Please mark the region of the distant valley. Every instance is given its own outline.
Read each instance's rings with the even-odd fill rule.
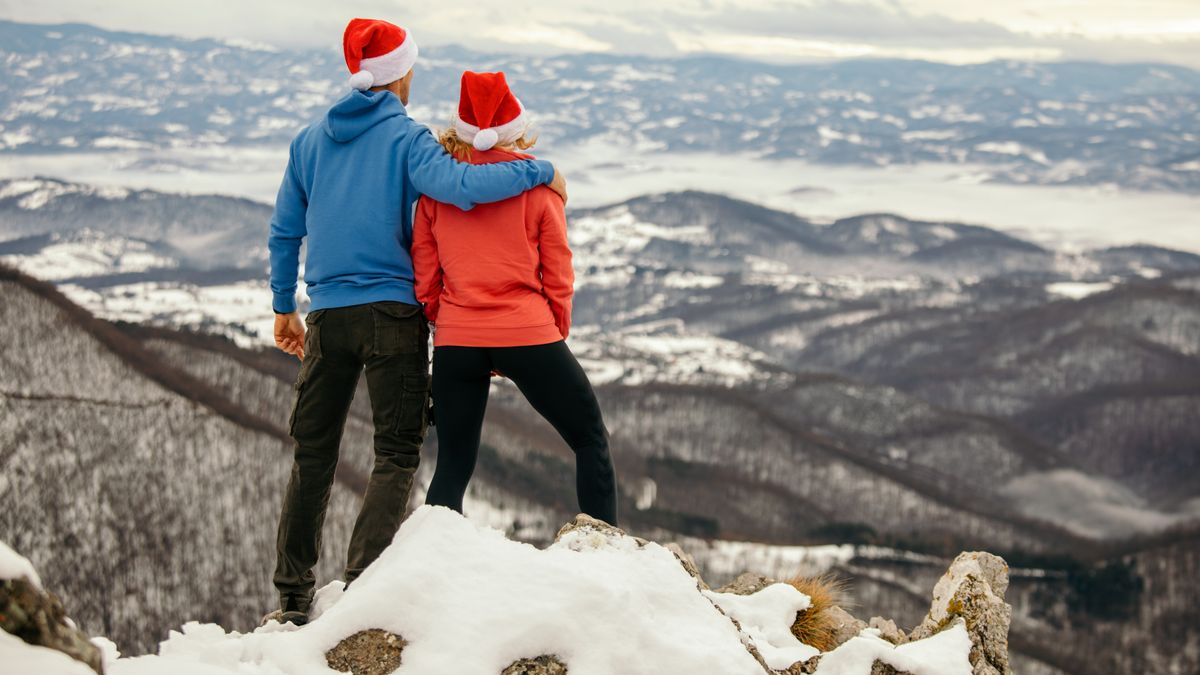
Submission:
[[[1192,193],[1200,186],[1200,72],[1162,64],[1032,63],[1000,61],[968,67],[915,61],[867,60],[812,65],[775,65],[721,58],[656,59],[647,57],[582,54],[539,57],[479,53],[455,47],[423,49],[412,112],[420,119],[445,124],[462,67],[505,70],[531,110],[538,112],[540,134],[552,145],[571,146],[594,142],[671,153],[740,153],[771,159],[801,158],[821,165],[871,167],[936,163],[984,166],[982,180],[1019,185],[1095,185]],[[4,21],[0,31],[0,153],[13,154],[281,145],[346,90],[344,65],[338,50],[287,50],[105,30],[81,24],[37,25]],[[186,172],[198,167],[153,152],[138,160],[145,171]]]

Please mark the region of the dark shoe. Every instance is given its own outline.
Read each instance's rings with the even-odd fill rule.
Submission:
[[[292,595],[288,595],[281,598],[281,608],[279,616],[277,620],[281,623],[291,623],[296,626],[302,626],[308,623],[308,611],[311,599],[307,597],[303,597]]]
[[[306,612],[296,611],[284,611],[286,612],[281,612],[279,620],[282,623],[291,623],[298,627],[307,624],[308,620],[308,615]]]

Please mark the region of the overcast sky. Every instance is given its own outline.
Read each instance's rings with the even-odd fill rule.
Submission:
[[[411,29],[421,45],[456,43],[483,50],[539,52],[586,51],[673,55],[715,53],[787,61],[858,57],[909,57],[959,63],[1005,58],[1032,59],[1093,59],[1109,61],[1164,61],[1200,68],[1200,0],[850,0],[580,0],[495,2],[443,0],[361,0],[346,2],[323,0],[57,0],[50,2],[0,0],[0,18],[41,23],[86,22],[106,28],[188,36],[231,38],[284,46],[340,47],[341,29],[351,16],[382,17]]]

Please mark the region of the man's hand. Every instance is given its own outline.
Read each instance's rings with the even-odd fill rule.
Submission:
[[[555,171],[552,182],[547,185],[557,193],[566,204],[568,198],[565,178],[559,170],[555,166]]]
[[[277,347],[287,353],[293,355],[303,361],[304,354],[305,326],[297,311],[287,314],[275,314],[274,336]]]

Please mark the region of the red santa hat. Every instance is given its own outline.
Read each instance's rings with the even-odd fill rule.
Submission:
[[[481,151],[487,150],[499,144],[511,143],[523,135],[527,122],[523,106],[509,88],[503,72],[481,73],[467,71],[462,74],[460,101],[457,115],[453,119],[452,124],[459,137]]]
[[[348,81],[352,88],[362,90],[385,85],[404,77],[414,65],[418,56],[418,48],[412,36],[402,28],[383,20],[353,18],[345,29],[343,43],[346,64],[352,74]]]

